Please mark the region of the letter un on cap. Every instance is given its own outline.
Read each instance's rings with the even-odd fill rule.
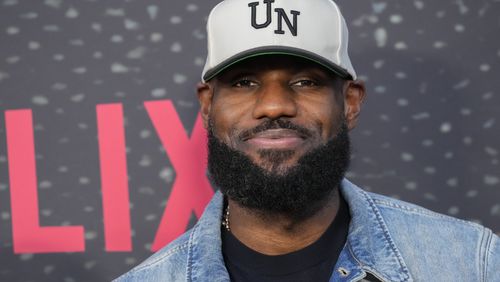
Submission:
[[[202,81],[208,81],[225,69],[238,62],[251,57],[272,54],[282,54],[305,58],[315,62],[329,69],[344,79],[356,79],[356,75],[348,54],[348,30],[344,19],[337,5],[332,0],[262,0],[258,1],[242,0],[225,0],[213,8],[208,18],[207,26],[208,42],[207,46],[208,52],[205,66],[202,73]]]

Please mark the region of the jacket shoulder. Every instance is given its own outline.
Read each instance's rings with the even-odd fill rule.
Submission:
[[[189,239],[193,230],[189,230],[181,236],[155,253],[128,272],[116,279],[115,282],[136,281],[180,281],[185,280],[189,245]]]
[[[479,224],[469,221],[457,218],[433,211],[418,205],[375,193],[367,192],[370,196],[379,209],[386,213],[395,213],[398,215],[410,217],[420,217],[424,220],[428,220],[433,223],[442,221],[451,223],[456,224],[461,227],[466,227],[481,231],[485,228]]]
[[[452,217],[429,210],[420,206],[369,192],[390,234],[391,238],[401,253],[405,261],[413,273],[415,281],[425,281],[428,277],[420,276],[424,273],[455,273],[459,269],[462,276],[456,281],[474,281],[478,279],[482,281],[498,281],[496,280],[484,280],[489,276],[498,274],[497,266],[492,268],[491,264],[498,264],[500,260],[498,237],[489,229],[476,223]]]
[[[486,276],[484,281],[495,281],[500,280],[500,238],[497,236],[493,236],[493,237],[490,243],[490,246],[488,254],[488,259],[486,265]]]

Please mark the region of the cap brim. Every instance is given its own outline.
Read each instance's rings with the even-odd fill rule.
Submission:
[[[353,76],[345,69],[331,62],[330,61],[311,52],[296,48],[279,46],[265,46],[247,50],[227,59],[218,65],[211,69],[206,71],[206,72],[203,76],[203,81],[208,81],[216,76],[223,71],[235,64],[244,60],[254,57],[266,55],[288,55],[306,59],[316,63],[328,69],[343,79],[353,80]]]

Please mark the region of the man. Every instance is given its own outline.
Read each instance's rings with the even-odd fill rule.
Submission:
[[[212,181],[219,189],[195,227],[117,281],[414,281],[500,281],[500,239],[489,230],[478,225],[431,212],[420,207],[361,190],[343,177],[349,163],[350,147],[348,131],[355,127],[365,93],[364,84],[358,80],[347,53],[348,34],[346,24],[336,4],[329,0],[226,0],[214,8],[208,19],[208,57],[198,92],[204,124],[208,131],[208,166]]]

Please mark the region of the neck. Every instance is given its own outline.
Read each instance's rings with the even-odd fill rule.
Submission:
[[[297,220],[282,214],[267,214],[246,208],[229,199],[228,203],[230,211],[229,218],[231,233],[240,241],[248,247],[258,252],[268,255],[279,255],[288,253],[299,250],[315,242],[326,230],[336,216],[338,211],[340,202],[339,193],[335,191],[316,213],[304,219]]]

